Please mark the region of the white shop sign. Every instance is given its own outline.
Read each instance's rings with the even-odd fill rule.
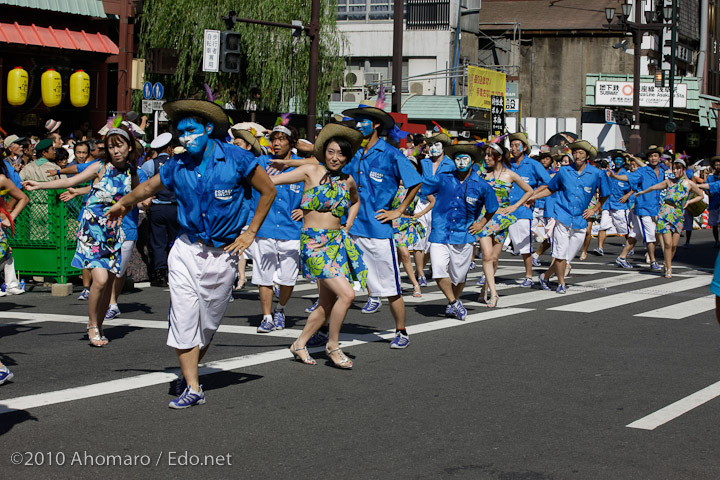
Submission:
[[[633,102],[633,82],[602,82],[598,81],[595,86],[595,105],[602,105],[625,106],[632,106]],[[657,87],[652,83],[641,83],[640,88],[639,103],[641,107],[669,108],[669,87]],[[674,108],[687,108],[687,84],[680,83],[675,85]]]

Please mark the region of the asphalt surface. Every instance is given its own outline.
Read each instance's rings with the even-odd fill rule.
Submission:
[[[652,429],[627,426],[720,381],[720,333],[708,287],[715,258],[710,231],[694,232],[692,249],[679,249],[672,280],[650,272],[639,254],[633,258],[638,267],[629,273],[612,265],[620,242],[610,238],[604,256],[575,261],[567,295],[516,286],[522,277],[519,258],[503,253],[499,275],[501,297],[496,310],[477,303],[477,269],[471,272],[464,298],[470,314],[466,323],[443,318],[445,304],[433,283],[419,301],[406,296],[411,345],[404,351],[387,348],[394,325],[386,302],[378,314],[360,314],[366,297],[359,295],[343,329],[344,350],[356,363],[351,372],[333,368],[322,350],[313,351],[319,365],[308,366],[292,361],[287,348],[304,324],[314,287],[302,280],[287,307],[288,330],[271,334],[252,333],[262,319],[256,291],[249,285],[236,296],[205,360],[209,365],[201,379],[208,403],[180,411],[168,409],[178,364],[173,350],[165,345],[169,293],[157,287],[138,288],[120,298],[121,317],[106,323],[107,348],[90,348],[85,335],[87,304],[72,297],[52,297],[46,291],[0,298],[0,358],[15,374],[14,380],[0,387],[0,479],[109,478],[200,478],[489,479],[512,480],[567,479],[720,479],[719,443],[720,391],[711,389],[704,400],[683,414],[671,411]]]

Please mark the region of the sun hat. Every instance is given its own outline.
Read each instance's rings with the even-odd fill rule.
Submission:
[[[314,155],[319,162],[324,163],[325,159],[324,155],[325,153],[325,143],[330,139],[334,137],[340,137],[349,141],[352,146],[352,155],[359,149],[363,139],[363,135],[358,131],[350,127],[341,124],[333,123],[329,123],[321,130],[316,139],[314,146]]]
[[[439,142],[446,146],[451,144],[452,140],[450,136],[445,133],[441,132],[436,132],[432,136],[426,137],[426,144],[431,145],[435,143]]]
[[[474,162],[478,162],[482,161],[483,157],[483,151],[477,146],[475,142],[458,142],[458,143],[447,146],[445,150],[445,154],[452,159],[454,159],[455,155],[463,153],[470,155]]]
[[[381,123],[382,129],[387,130],[392,129],[395,124],[395,122],[389,114],[376,106],[377,102],[374,100],[365,100],[357,107],[359,108],[349,109],[342,112],[343,116],[354,118],[358,116],[366,116],[375,119]]]
[[[508,142],[510,143],[515,140],[522,142],[525,147],[525,151],[529,151],[530,147],[527,135],[525,132],[518,132],[516,133],[510,134],[508,138]]]
[[[262,155],[262,149],[257,139],[250,130],[241,129],[235,128],[231,128],[231,133],[234,138],[239,138],[245,141],[251,148],[251,152],[256,156]]]
[[[60,127],[61,126],[61,122],[53,119],[49,119],[45,124],[45,128],[48,132],[49,133],[53,133],[57,131]]]
[[[200,99],[182,99],[169,102],[163,104],[163,109],[174,124],[183,118],[194,116],[198,116],[214,124],[214,127],[210,137],[221,139],[225,137],[230,126],[227,114],[220,106],[215,103]]]

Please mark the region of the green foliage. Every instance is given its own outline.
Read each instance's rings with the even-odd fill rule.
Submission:
[[[238,108],[241,108],[251,89],[256,88],[261,92],[261,107],[267,110],[288,111],[292,97],[295,111],[306,113],[310,40],[304,33],[301,37],[292,37],[292,29],[247,24],[238,22],[233,30],[242,34],[243,49],[246,53],[241,74],[202,72],[202,54],[205,29],[226,30],[222,17],[232,10],[236,10],[238,18],[247,18],[286,23],[299,20],[305,24],[310,21],[310,0],[255,0],[251,2],[235,0],[146,0],[140,20],[140,54],[144,56],[148,48],[175,48],[180,56],[176,75],[147,75],[147,80],[163,82],[168,92],[166,98],[196,96],[205,98],[203,82],[222,93],[224,99],[228,100],[230,90],[238,93]],[[318,105],[319,113],[327,108],[328,96],[332,83],[340,79],[344,66],[342,55],[344,41],[336,27],[336,0],[322,0],[321,17]]]

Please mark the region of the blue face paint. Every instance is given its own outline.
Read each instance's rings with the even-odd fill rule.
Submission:
[[[177,128],[177,133],[179,141],[192,156],[203,156],[209,139],[209,135],[212,131],[212,124],[208,124],[207,127],[191,118],[185,118],[179,121]]]
[[[369,118],[358,117],[356,123],[355,129],[359,131],[365,137],[371,136],[373,132],[373,127],[372,122]]]
[[[625,162],[624,158],[622,157],[617,157],[613,159],[613,160],[615,168],[618,169],[624,166]]]
[[[467,172],[471,168],[472,164],[472,159],[470,155],[464,154],[460,154],[455,157],[454,162],[458,171],[462,173]]]

